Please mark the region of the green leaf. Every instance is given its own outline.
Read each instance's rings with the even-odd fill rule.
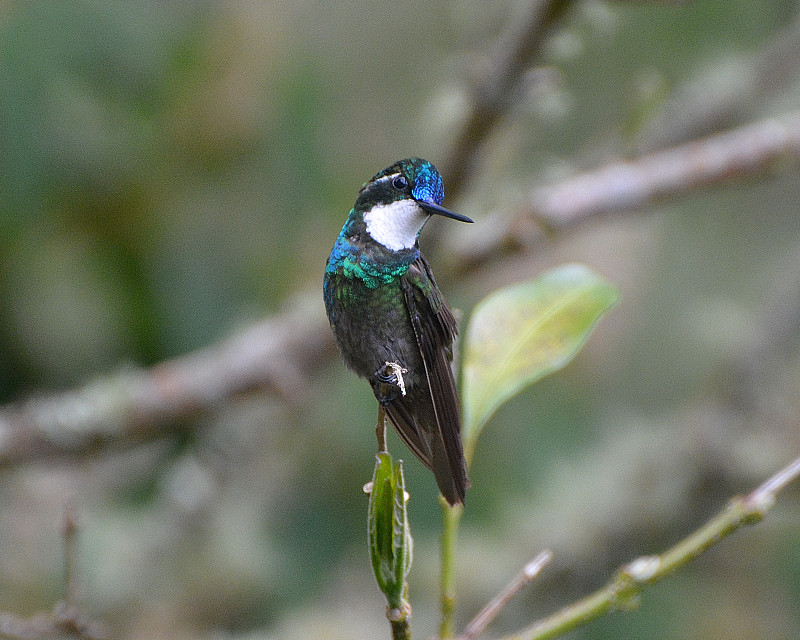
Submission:
[[[374,572],[380,588],[385,595],[390,608],[401,609],[405,602],[405,583],[412,561],[413,545],[406,507],[406,497],[402,460],[393,465],[391,456],[387,453],[380,453],[377,457],[377,462],[372,482],[368,511],[368,532],[370,553]]]
[[[477,439],[484,426],[499,407],[530,384],[567,364],[574,356],[586,340],[599,319],[618,299],[618,290],[588,268],[581,265],[565,265],[547,272],[536,279],[508,286],[489,295],[475,307],[466,330],[463,357],[461,394],[463,410],[463,441],[467,460],[471,461]]]

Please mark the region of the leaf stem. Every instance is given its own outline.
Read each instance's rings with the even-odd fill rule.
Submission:
[[[386,417],[385,408],[379,402],[378,407],[377,421],[376,428],[376,434],[378,445],[378,454],[388,452],[386,437]]]
[[[440,495],[443,512],[443,527],[441,537],[441,571],[440,594],[441,619],[438,637],[442,640],[453,637],[455,626],[454,622],[456,601],[455,580],[455,560],[457,541],[461,517],[463,513],[463,505],[450,506]]]
[[[387,608],[386,616],[390,622],[393,640],[411,640],[411,630],[410,621],[411,613],[410,606],[406,604],[403,608],[395,609]]]

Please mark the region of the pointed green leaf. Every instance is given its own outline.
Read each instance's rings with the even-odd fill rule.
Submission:
[[[395,564],[395,578],[397,583],[404,586],[411,566],[413,553],[413,545],[407,511],[408,494],[406,492],[402,460],[399,460],[395,467],[394,516],[393,522],[394,526]]]
[[[370,553],[375,576],[380,588],[385,595],[390,608],[401,609],[404,602],[404,586],[411,565],[413,546],[407,514],[404,477],[401,460],[394,465],[389,453],[379,453],[373,478],[368,511],[368,532]]]
[[[588,268],[581,265],[566,265],[547,272],[536,279],[509,286],[492,293],[478,304],[472,314],[465,335],[462,372],[463,437],[466,460],[471,461],[478,436],[489,419],[500,406],[528,385],[567,364],[585,342],[598,320],[618,299],[618,290]]]

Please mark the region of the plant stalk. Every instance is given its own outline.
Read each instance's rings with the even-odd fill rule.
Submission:
[[[451,506],[440,496],[443,512],[443,526],[441,538],[441,563],[440,596],[441,618],[439,633],[439,638],[443,640],[454,637],[455,631],[455,611],[456,601],[455,578],[455,559],[458,534],[461,517],[463,513],[463,505]]]

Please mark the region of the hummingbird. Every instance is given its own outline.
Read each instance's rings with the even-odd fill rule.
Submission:
[[[451,367],[457,323],[418,244],[419,233],[433,214],[469,223],[473,220],[442,207],[444,192],[442,177],[432,163],[419,158],[410,158],[393,163],[363,185],[345,223],[334,244],[325,268],[323,292],[327,315],[337,343],[347,367],[369,382],[377,401],[407,446],[433,473],[441,493],[450,505],[463,503],[469,483],[461,440],[461,421],[455,381]]]

